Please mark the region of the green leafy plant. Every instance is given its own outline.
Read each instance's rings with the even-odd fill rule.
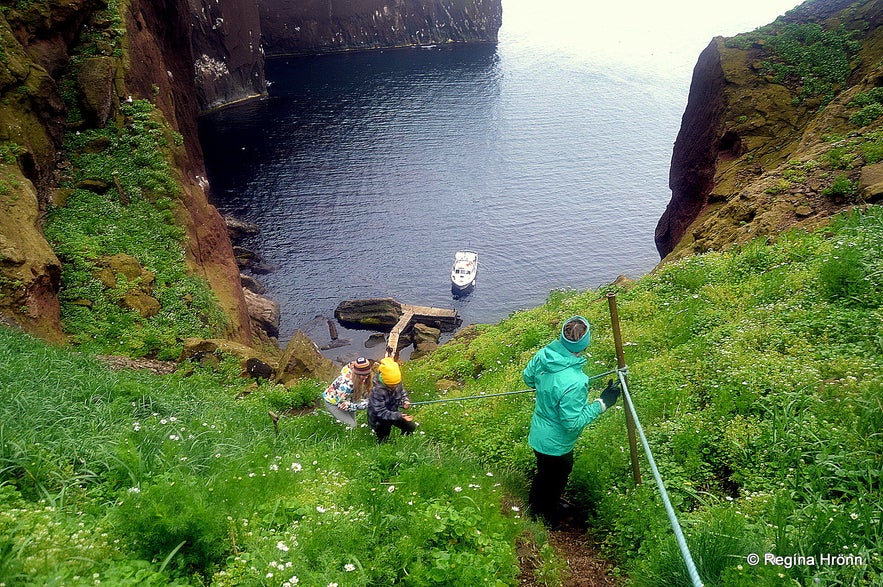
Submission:
[[[863,157],[868,165],[878,163],[883,159],[883,138],[868,137],[871,139],[863,143],[861,147]]]
[[[836,169],[849,169],[854,166],[855,156],[850,149],[844,146],[839,146],[831,149],[823,155],[823,159],[827,164]]]
[[[883,115],[883,104],[876,102],[863,107],[859,112],[858,112],[850,117],[850,123],[858,127],[863,127],[869,125]]]
[[[776,83],[784,84],[793,91],[795,104],[801,104],[811,98],[819,99],[822,107],[829,103],[842,88],[851,70],[850,64],[860,49],[860,44],[853,39],[853,33],[844,28],[826,29],[817,23],[785,23],[778,20],[772,24],[738,36],[728,41],[731,46],[745,49],[752,46],[763,47],[766,57],[762,60],[761,74],[771,76]]]
[[[841,174],[836,177],[830,186],[822,190],[822,194],[830,197],[851,198],[855,196],[857,192],[857,182],[852,181],[846,176]]]
[[[63,263],[60,297],[64,326],[78,343],[107,352],[169,359],[179,357],[183,338],[190,336],[210,336],[221,331],[226,321],[208,285],[200,278],[188,274],[184,256],[184,233],[174,216],[180,189],[167,160],[167,129],[150,103],[138,101],[122,106],[122,112],[132,121],[124,128],[109,128],[69,134],[66,147],[72,161],[72,169],[66,185],[72,190],[65,207],[51,209],[45,229],[45,234]],[[123,252],[135,258],[157,277],[150,293],[160,304],[161,312],[146,318],[119,303],[132,284],[119,283],[116,289],[106,289],[96,276],[100,259]],[[93,184],[107,187],[89,189]]]
[[[216,566],[224,560],[230,548],[225,538],[229,535],[229,525],[224,510],[213,506],[212,488],[196,478],[166,475],[128,497],[116,511],[113,522],[118,533],[129,538],[132,550],[143,559],[168,561],[172,568],[181,568],[189,572],[197,572],[205,576],[210,575]]]

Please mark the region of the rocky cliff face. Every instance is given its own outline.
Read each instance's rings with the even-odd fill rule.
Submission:
[[[324,52],[459,42],[495,42],[502,22],[501,0],[305,0],[301,2],[287,2],[280,0],[264,0],[260,5],[262,32],[267,55],[314,54]]]
[[[27,13],[0,11],[0,136],[0,294],[0,312],[8,319],[49,340],[62,340],[56,294],[60,278],[60,262],[42,236],[40,218],[48,200],[57,163],[57,155],[64,133],[64,106],[58,86],[52,76],[62,70],[68,62],[68,46],[97,5],[90,0],[64,2],[57,6],[34,7]]]
[[[701,55],[696,65],[687,106],[673,151],[670,179],[672,198],[656,229],[656,244],[661,256],[670,259],[708,250],[717,250],[761,236],[773,237],[789,227],[815,227],[842,209],[879,201],[883,190],[879,148],[883,117],[859,116],[865,105],[883,110],[873,88],[883,86],[883,3],[879,0],[809,1],[767,27],[731,39],[715,38]]]
[[[0,232],[0,309],[3,315],[35,334],[51,340],[62,340],[57,296],[61,265],[43,236],[41,218],[54,198],[62,138],[69,123],[61,91],[70,93],[82,117],[76,124],[93,129],[115,123],[122,100],[151,99],[162,113],[167,124],[184,137],[183,148],[175,151],[173,164],[184,193],[177,216],[187,235],[187,261],[192,271],[205,277],[218,297],[230,323],[228,335],[237,340],[250,340],[250,324],[230,242],[223,219],[207,200],[201,150],[197,139],[196,116],[213,99],[236,99],[263,90],[263,76],[254,76],[254,65],[230,67],[227,81],[203,80],[200,93],[196,91],[195,62],[204,55],[220,55],[229,49],[226,60],[235,63],[237,42],[223,36],[209,48],[199,25],[216,14],[235,17],[242,12],[234,0],[213,1],[211,10],[183,0],[131,0],[123,13],[114,12],[105,0],[54,0],[0,8],[0,156]],[[88,42],[91,48],[73,64],[72,54],[77,46]],[[240,22],[257,24],[257,10],[252,6],[250,21],[244,16]],[[253,61],[262,65],[259,51],[252,54]]]
[[[168,149],[182,193],[176,222],[185,229],[187,261],[190,271],[207,279],[230,322],[228,337],[249,343],[252,335],[251,322],[225,223],[210,202],[195,120],[206,110],[266,93],[263,40],[277,52],[317,53],[326,51],[447,42],[494,41],[501,23],[501,0],[343,0],[288,2],[281,0],[49,0],[0,4],[0,317],[48,340],[63,341],[58,298],[62,265],[42,234],[43,217],[49,205],[63,205],[65,197],[56,187],[66,164],[59,155],[67,130],[92,129],[129,124],[119,113],[122,102],[148,99],[161,113],[161,126],[181,134],[182,146]],[[78,112],[76,120],[71,122],[67,105]]]
[[[263,66],[263,49],[261,43],[261,26],[257,5],[253,2],[205,0],[186,0],[189,7],[188,20],[193,57],[197,97],[201,110],[208,109],[265,94],[266,88]]]

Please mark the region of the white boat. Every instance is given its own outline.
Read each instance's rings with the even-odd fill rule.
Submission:
[[[476,280],[478,265],[478,254],[470,251],[459,251],[455,253],[455,258],[451,272],[452,290],[455,294],[467,291],[474,287]]]

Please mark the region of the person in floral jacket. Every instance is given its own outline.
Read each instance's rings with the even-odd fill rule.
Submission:
[[[366,410],[368,406],[368,397],[371,390],[371,378],[372,370],[370,361],[362,356],[342,367],[340,374],[325,390],[322,397],[326,409],[337,419],[351,428],[357,427],[356,416],[357,410]]]

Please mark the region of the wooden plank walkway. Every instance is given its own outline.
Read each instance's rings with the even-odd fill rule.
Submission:
[[[424,321],[437,324],[443,330],[447,328],[453,330],[457,326],[459,319],[457,310],[401,304],[403,314],[389,334],[386,350],[386,356],[396,357],[400,335],[409,327],[412,320]]]

